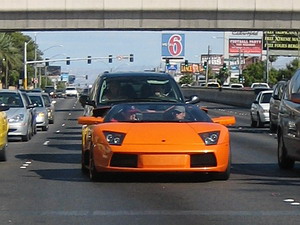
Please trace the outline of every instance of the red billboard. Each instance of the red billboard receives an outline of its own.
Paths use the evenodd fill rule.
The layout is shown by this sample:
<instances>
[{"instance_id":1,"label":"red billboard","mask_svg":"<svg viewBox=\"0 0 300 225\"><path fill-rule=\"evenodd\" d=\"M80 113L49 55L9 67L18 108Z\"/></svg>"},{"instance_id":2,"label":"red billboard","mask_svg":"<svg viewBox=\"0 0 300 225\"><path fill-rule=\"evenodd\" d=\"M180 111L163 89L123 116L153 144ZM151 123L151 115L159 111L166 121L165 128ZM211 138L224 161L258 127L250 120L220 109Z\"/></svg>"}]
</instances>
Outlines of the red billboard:
<instances>
[{"instance_id":1,"label":"red billboard","mask_svg":"<svg viewBox=\"0 0 300 225\"><path fill-rule=\"evenodd\" d=\"M229 39L229 53L235 53L254 54L261 54L262 52L262 40L260 39Z\"/></svg>"}]
</instances>

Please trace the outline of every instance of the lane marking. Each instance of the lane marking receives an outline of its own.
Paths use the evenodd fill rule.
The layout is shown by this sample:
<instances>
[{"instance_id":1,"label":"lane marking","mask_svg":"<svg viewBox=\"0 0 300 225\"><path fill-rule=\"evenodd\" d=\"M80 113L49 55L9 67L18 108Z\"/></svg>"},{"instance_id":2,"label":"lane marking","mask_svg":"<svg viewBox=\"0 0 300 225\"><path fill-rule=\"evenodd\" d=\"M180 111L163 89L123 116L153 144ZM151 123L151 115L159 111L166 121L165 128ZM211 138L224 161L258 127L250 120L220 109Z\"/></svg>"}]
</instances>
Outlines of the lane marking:
<instances>
[{"instance_id":1,"label":"lane marking","mask_svg":"<svg viewBox=\"0 0 300 225\"><path fill-rule=\"evenodd\" d=\"M45 145L49 145L47 144L51 141L46 141L42 144Z\"/></svg>"}]
</instances>

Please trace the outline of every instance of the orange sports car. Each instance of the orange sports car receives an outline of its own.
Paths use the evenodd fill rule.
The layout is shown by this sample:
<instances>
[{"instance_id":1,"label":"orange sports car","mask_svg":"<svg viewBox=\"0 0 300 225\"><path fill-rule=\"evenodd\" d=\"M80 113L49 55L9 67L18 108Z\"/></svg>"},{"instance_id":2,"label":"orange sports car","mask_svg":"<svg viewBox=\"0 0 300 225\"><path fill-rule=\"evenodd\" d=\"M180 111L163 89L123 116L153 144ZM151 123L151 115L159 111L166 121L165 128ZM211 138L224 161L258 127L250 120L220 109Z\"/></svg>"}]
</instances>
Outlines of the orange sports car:
<instances>
[{"instance_id":1,"label":"orange sports car","mask_svg":"<svg viewBox=\"0 0 300 225\"><path fill-rule=\"evenodd\" d=\"M213 173L217 174L218 179L227 180L230 175L231 158L230 147L230 137L228 129L225 125L231 125L235 123L235 117L220 117L211 119L204 111L194 105L178 103L157 103L127 103L94 109L93 116L83 116L78 118L78 123L83 125L82 134L82 167L83 171L88 171L91 180L95 180L102 172L186 172Z\"/></svg>"}]
</instances>

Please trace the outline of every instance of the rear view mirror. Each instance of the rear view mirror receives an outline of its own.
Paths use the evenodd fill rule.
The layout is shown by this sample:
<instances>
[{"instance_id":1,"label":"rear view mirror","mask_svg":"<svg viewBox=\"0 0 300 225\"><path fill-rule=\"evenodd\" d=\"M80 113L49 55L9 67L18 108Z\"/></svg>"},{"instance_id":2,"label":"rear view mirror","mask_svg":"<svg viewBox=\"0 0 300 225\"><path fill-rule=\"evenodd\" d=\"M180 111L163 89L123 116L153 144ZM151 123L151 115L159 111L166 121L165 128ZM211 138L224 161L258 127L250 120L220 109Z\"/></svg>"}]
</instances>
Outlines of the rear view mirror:
<instances>
[{"instance_id":1,"label":"rear view mirror","mask_svg":"<svg viewBox=\"0 0 300 225\"><path fill-rule=\"evenodd\" d=\"M5 105L3 106L1 105L0 107L0 111L5 111L9 110L10 107Z\"/></svg>"}]
</instances>

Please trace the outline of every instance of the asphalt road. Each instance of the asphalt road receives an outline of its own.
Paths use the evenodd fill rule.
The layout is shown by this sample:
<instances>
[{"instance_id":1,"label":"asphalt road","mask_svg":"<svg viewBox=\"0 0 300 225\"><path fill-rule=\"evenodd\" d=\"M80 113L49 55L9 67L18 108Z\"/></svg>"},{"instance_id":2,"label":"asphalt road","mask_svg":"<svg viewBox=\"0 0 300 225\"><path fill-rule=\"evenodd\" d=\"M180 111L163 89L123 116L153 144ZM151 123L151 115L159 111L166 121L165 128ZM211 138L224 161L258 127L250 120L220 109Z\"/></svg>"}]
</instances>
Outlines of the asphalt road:
<instances>
[{"instance_id":1,"label":"asphalt road","mask_svg":"<svg viewBox=\"0 0 300 225\"><path fill-rule=\"evenodd\" d=\"M143 225L193 225L199 224L212 225L229 224L244 225L255 225L300 224L300 167L298 163L293 171L280 171L277 165L276 151L277 145L276 135L269 133L268 127L262 128L250 128L249 109L238 108L224 105L205 103L201 104L208 106L210 116L225 115L235 115L237 120L236 125L229 128L231 132L232 162L232 172L229 181L215 181L206 176L196 176L192 174L114 174L99 182L90 182L86 175L81 173L80 162L81 127L77 123L76 118L82 114L82 109L75 99L57 99L55 124L51 125L48 131L41 131L28 142L24 143L17 140L10 140L7 152L7 162L0 162L0 225L10 224L19 225L35 224L51 225L58 224L77 225L101 224L110 225L114 224Z\"/></svg>"}]
</instances>

